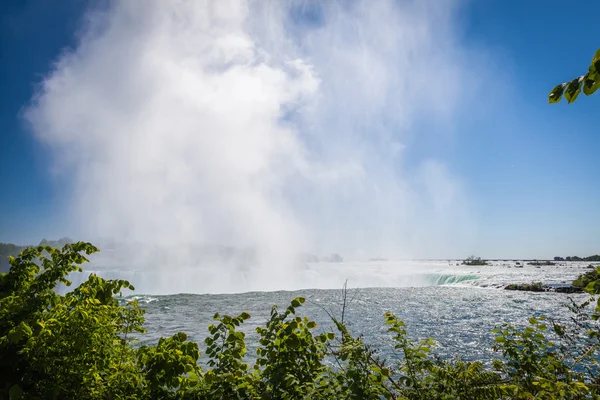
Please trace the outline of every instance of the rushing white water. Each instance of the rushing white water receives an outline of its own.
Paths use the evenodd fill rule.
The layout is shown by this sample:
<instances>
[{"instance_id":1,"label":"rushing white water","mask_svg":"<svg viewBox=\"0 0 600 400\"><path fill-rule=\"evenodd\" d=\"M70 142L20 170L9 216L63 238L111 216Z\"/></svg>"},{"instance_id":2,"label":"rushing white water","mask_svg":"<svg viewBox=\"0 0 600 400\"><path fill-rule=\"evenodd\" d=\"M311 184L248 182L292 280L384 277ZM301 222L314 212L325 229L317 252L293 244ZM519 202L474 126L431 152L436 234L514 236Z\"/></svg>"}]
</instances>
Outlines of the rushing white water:
<instances>
[{"instance_id":1,"label":"rushing white water","mask_svg":"<svg viewBox=\"0 0 600 400\"><path fill-rule=\"evenodd\" d=\"M587 271L588 263L563 263L555 265L536 267L521 261L522 267L511 261L496 261L484 266L465 266L456 261L374 261L369 262L312 263L300 264L297 268L288 270L285 283L268 280L260 281L252 280L254 275L248 273L248 269L240 268L231 268L223 270L209 264L203 267L188 267L182 266L173 270L165 268L141 268L137 269L105 268L98 264L87 265L85 274L73 274L72 278L76 284L85 278L88 273L95 273L105 278L129 280L136 288L136 293L155 294L198 293L231 293L252 290L268 291L310 289L337 289L347 280L350 287L358 288L379 287L419 287L449 285L464 285L468 286L498 288L511 283L528 283L539 280L545 284L569 284L581 273ZM239 288L251 288L246 290Z\"/></svg>"}]
</instances>

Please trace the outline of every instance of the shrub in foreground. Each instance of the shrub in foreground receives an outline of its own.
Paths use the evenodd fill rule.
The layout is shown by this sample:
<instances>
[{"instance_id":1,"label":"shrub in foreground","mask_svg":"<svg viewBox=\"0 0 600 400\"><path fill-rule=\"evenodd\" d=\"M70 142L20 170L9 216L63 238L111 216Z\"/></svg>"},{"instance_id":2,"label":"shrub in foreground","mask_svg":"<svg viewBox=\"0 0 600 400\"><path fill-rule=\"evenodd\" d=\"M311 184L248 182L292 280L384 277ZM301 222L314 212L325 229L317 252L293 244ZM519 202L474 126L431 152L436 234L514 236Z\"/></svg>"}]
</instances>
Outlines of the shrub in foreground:
<instances>
[{"instance_id":1,"label":"shrub in foreground","mask_svg":"<svg viewBox=\"0 0 600 400\"><path fill-rule=\"evenodd\" d=\"M235 317L216 314L205 343L206 369L199 368L200 348L183 333L160 339L155 346L137 346L133 337L143 333L144 312L135 301L122 305L116 298L124 289L134 290L129 281L106 280L94 275L76 289L64 295L56 294L57 283L71 285L66 276L80 270L88 255L98 250L90 244L80 242L65 245L62 250L41 246L24 250L18 257L10 259L11 272L0 275L0 399L346 399L577 399L598 398L598 330L593 319L586 311L591 300L583 304L570 303L574 323L569 325L532 318L524 330L508 325L497 328L494 346L499 358L488 363L441 359L434 355L433 339L415 340L410 338L403 321L388 312L383 317L396 355L386 360L361 336L352 335L342 320L332 317L332 331L319 330L316 323L297 313L305 300L299 296L284 311L273 306L268 322L257 330L258 338L257 360L251 364L245 361L247 350L244 333L237 329L251 316L244 312Z\"/></svg>"},{"instance_id":2,"label":"shrub in foreground","mask_svg":"<svg viewBox=\"0 0 600 400\"><path fill-rule=\"evenodd\" d=\"M592 284L600 279L599 273L600 271L600 266L589 271L579 275L572 283L572 286L577 287L584 288L591 284Z\"/></svg>"}]
</instances>

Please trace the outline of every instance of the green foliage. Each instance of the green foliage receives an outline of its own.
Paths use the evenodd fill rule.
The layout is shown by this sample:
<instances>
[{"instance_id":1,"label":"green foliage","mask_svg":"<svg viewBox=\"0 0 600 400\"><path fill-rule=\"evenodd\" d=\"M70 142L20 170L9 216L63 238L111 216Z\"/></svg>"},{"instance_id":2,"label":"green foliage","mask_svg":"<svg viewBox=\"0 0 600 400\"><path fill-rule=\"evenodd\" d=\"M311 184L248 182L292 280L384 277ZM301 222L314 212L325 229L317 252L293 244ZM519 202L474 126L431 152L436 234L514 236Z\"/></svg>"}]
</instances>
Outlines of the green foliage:
<instances>
[{"instance_id":1,"label":"green foliage","mask_svg":"<svg viewBox=\"0 0 600 400\"><path fill-rule=\"evenodd\" d=\"M143 394L154 399L169 399L192 398L191 394L198 384L201 374L197 362L200 355L197 343L187 341L187 334L180 332L169 338L160 338L157 347L142 346L137 352L137 359L141 371L140 378L143 388Z\"/></svg>"},{"instance_id":2,"label":"green foliage","mask_svg":"<svg viewBox=\"0 0 600 400\"><path fill-rule=\"evenodd\" d=\"M205 343L208 369L204 370L198 366L200 358L199 346L182 333L158 340L157 346L137 346L133 336L143 334L143 311L136 302L123 303L117 298L123 290L134 290L127 281L105 280L95 275L65 296L55 292L57 283L69 285L68 274L82 270L80 266L97 249L88 243L72 243L59 250L46 246L25 249L18 257L10 259L11 271L0 277L0 399L183 399L444 399L572 399L599 398L598 355L600 332L595 320L600 314L597 308L592 314L588 311L593 299L581 304L571 302L572 322L569 326L532 317L524 330L508 324L494 331L497 335L493 346L500 356L491 363L443 360L434 355L435 343L433 339L412 340L403 321L388 312L384 317L394 354L388 359L382 359L377 350L361 336L354 337L343 322L347 293L344 289L342 320L331 317L335 331L319 330L315 322L296 313L306 300L298 296L283 312L273 306L268 322L255 330L258 336L257 360L252 364L246 362L246 334L238 329L251 317L247 312L234 317L216 314ZM600 287L593 284L588 291L596 294Z\"/></svg>"},{"instance_id":3,"label":"green foliage","mask_svg":"<svg viewBox=\"0 0 600 400\"><path fill-rule=\"evenodd\" d=\"M257 332L260 336L259 342L261 346L257 350L258 358L254 369L261 369L261 382L263 386L261 393L261 398L276 399L290 399L303 398L309 395L313 398L317 394L326 369L324 362L327 341L333 339L333 333L323 333L314 337L312 332L318 325L306 317L302 318L296 314L296 308L300 307L305 301L301 296L292 301L290 305L284 312L280 313L275 305L271 311L271 317L264 327L257 328Z\"/></svg>"},{"instance_id":4,"label":"green foliage","mask_svg":"<svg viewBox=\"0 0 600 400\"><path fill-rule=\"evenodd\" d=\"M206 353L210 359L207 364L212 368L205 373L204 386L201 391L203 398L228 399L241 399L258 398L258 375L250 372L249 365L243 362L244 356L247 352L244 333L237 331L237 327L250 318L250 314L245 312L234 318L226 315L222 317L217 313L213 318L220 323L216 325L210 324L208 328L211 336L204 341L207 345Z\"/></svg>"},{"instance_id":5,"label":"green foliage","mask_svg":"<svg viewBox=\"0 0 600 400\"><path fill-rule=\"evenodd\" d=\"M591 283L597 281L600 277L599 272L600 274L600 267L597 268L579 275L572 283L572 286L583 288L585 288Z\"/></svg>"},{"instance_id":6,"label":"green foliage","mask_svg":"<svg viewBox=\"0 0 600 400\"><path fill-rule=\"evenodd\" d=\"M391 386L393 382L389 380L392 370L377 355L377 351L371 346L365 343L362 336L354 338L343 323L332 317L337 329L341 335L337 345L328 344L330 354L334 357L338 370L333 380L339 385L335 388L338 395L330 398L367 399L393 398L394 390Z\"/></svg>"},{"instance_id":7,"label":"green foliage","mask_svg":"<svg viewBox=\"0 0 600 400\"><path fill-rule=\"evenodd\" d=\"M20 246L12 244L4 243L0 243L0 273L8 272L10 268L9 256L16 256L28 246Z\"/></svg>"},{"instance_id":8,"label":"green foliage","mask_svg":"<svg viewBox=\"0 0 600 400\"><path fill-rule=\"evenodd\" d=\"M90 255L98 250L90 244L81 242L65 245L62 251L46 246L25 249L17 258L10 257L11 269L9 273L0 275L0 374L4 379L4 385L0 389L0 397L21 392L24 397L59 398L100 398L108 394L123 395L136 392L139 386L135 364L130 361L133 350L127 338L128 333L142 331L143 313L134 302L121 307L114 296L124 289L134 289L127 281L107 281L93 275L81 286L64 296L54 293L57 282L69 286L68 273L81 270L79 264L88 261L83 254Z\"/></svg>"},{"instance_id":9,"label":"green foliage","mask_svg":"<svg viewBox=\"0 0 600 400\"><path fill-rule=\"evenodd\" d=\"M513 398L524 399L536 398L547 399L572 399L587 398L591 395L597 396L596 390L587 386L596 384L591 380L586 381L585 373L576 371L573 367L582 360L582 356L576 357L568 346L561 346L548 339L546 332L548 327L543 316L537 319L532 317L528 320L530 325L523 330L516 329L513 325L506 325L494 331L497 335L495 349L501 351L505 359L494 361L494 368L507 378L506 390ZM557 340L565 339L566 327L553 324ZM592 352L582 355L588 358Z\"/></svg>"},{"instance_id":10,"label":"green foliage","mask_svg":"<svg viewBox=\"0 0 600 400\"><path fill-rule=\"evenodd\" d=\"M385 314L386 324L390 325L387 331L394 335L395 349L400 352L401 357L396 364L396 369L391 379L396 381L393 386L402 398L415 399L479 399L498 398L502 395L501 378L498 374L486 370L481 362L444 361L430 356L434 345L433 339L426 339L418 341L409 339L403 322L391 313Z\"/></svg>"},{"instance_id":11,"label":"green foliage","mask_svg":"<svg viewBox=\"0 0 600 400\"><path fill-rule=\"evenodd\" d=\"M558 103L562 98L564 96L568 103L571 103L575 101L582 90L585 95L588 96L594 93L600 86L600 49L598 49L593 57L587 73L572 80L558 85L551 91L548 97L550 103Z\"/></svg>"},{"instance_id":12,"label":"green foliage","mask_svg":"<svg viewBox=\"0 0 600 400\"><path fill-rule=\"evenodd\" d=\"M52 240L42 239L39 245L43 246L47 246L59 248L62 248L64 245L73 243L73 240L67 237L64 237L57 240Z\"/></svg>"},{"instance_id":13,"label":"green foliage","mask_svg":"<svg viewBox=\"0 0 600 400\"><path fill-rule=\"evenodd\" d=\"M21 251L25 250L29 246L22 246L13 244L5 243L0 243L0 273L4 272L8 272L10 268L9 257L11 256L16 257ZM71 239L67 238L62 238L56 241L50 241L43 239L40 243L41 246L62 247L66 244L74 243Z\"/></svg>"}]
</instances>

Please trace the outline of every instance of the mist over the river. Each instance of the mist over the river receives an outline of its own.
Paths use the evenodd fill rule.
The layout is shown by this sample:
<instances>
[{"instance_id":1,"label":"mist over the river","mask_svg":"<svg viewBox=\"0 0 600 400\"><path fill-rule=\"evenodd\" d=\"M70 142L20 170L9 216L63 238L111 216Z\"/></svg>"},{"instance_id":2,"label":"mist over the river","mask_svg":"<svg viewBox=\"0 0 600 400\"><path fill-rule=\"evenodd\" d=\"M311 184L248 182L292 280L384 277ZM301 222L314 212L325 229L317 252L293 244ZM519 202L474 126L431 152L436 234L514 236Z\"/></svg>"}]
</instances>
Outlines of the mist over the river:
<instances>
[{"instance_id":1,"label":"mist over the river","mask_svg":"<svg viewBox=\"0 0 600 400\"><path fill-rule=\"evenodd\" d=\"M351 261L376 257L462 257L469 254L476 227L466 187L441 159L421 151L416 159L411 146L423 148L452 136L458 116L478 108L474 102L481 84L495 73L479 50L461 45L457 2L372 1L336 2L182 1L111 1L89 11L82 23L78 44L60 54L24 115L38 139L52 151L57 179L66 190L65 224L78 239L141 244L123 268L157 270L188 280L187 269L210 265L198 284L207 289L234 280L242 269L245 288L286 287L298 267L297 256L303 252L325 255L338 252ZM220 246L244 249L250 263L224 262L222 257L198 262L198 246Z\"/></svg>"}]
</instances>

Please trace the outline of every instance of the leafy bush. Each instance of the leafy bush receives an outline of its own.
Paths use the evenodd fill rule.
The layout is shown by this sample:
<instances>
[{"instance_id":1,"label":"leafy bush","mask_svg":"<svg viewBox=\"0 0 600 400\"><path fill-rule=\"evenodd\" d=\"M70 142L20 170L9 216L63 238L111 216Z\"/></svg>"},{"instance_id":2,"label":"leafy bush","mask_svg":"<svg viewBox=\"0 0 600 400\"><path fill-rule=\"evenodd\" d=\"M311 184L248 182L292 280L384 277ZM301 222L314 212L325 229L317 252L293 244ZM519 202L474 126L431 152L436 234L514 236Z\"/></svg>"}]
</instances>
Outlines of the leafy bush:
<instances>
[{"instance_id":1,"label":"leafy bush","mask_svg":"<svg viewBox=\"0 0 600 400\"><path fill-rule=\"evenodd\" d=\"M107 281L93 275L84 283L73 291L63 296L56 294L54 289L58 283L70 285L66 277L70 272L82 270L78 265L86 261L83 253L88 255L98 250L89 243L78 243L64 246L62 251L46 246L25 249L18 258L10 258L11 269L9 273L0 275L0 373L5 383L0 389L0 397L18 398L22 392L29 397L54 398L98 398L136 393L141 386L139 370L133 359L135 352L128 335L133 332L142 332L143 312L134 302L122 307L114 296L124 288L134 289L129 283L121 280Z\"/></svg>"},{"instance_id":2,"label":"leafy bush","mask_svg":"<svg viewBox=\"0 0 600 400\"><path fill-rule=\"evenodd\" d=\"M61 251L45 245L26 249L16 258L10 258L11 271L0 276L0 399L249 399L564 399L598 398L598 363L599 333L595 320L598 310L591 314L587 310L591 300L583 304L571 303L574 324L546 323L543 318L531 318L525 330L508 325L497 328L493 346L500 356L490 363L443 360L433 355L436 343L431 339L415 340L410 338L403 321L389 312L383 317L397 356L387 361L362 336L354 337L343 322L332 316L333 331L319 330L314 321L296 314L305 300L297 297L283 312L274 306L265 325L256 329L259 338L258 357L252 365L244 361L247 351L244 333L237 330L250 316L247 312L234 317L216 314L206 341L207 370L199 367L200 348L183 333L160 339L156 346L137 346L131 335L143 333L144 312L135 301L122 305L116 297L125 289L134 290L127 281L105 280L95 275L65 296L55 293L57 283L69 285L67 277L71 272L81 271L80 265L87 260L85 256L97 251L90 243L66 244ZM587 286L590 293L597 293L594 283Z\"/></svg>"},{"instance_id":3,"label":"leafy bush","mask_svg":"<svg viewBox=\"0 0 600 400\"><path fill-rule=\"evenodd\" d=\"M583 273L585 274L581 274L572 282L572 286L583 288L584 288L589 284L596 281L600 278L599 274L600 270L600 266L599 268Z\"/></svg>"},{"instance_id":4,"label":"leafy bush","mask_svg":"<svg viewBox=\"0 0 600 400\"><path fill-rule=\"evenodd\" d=\"M24 250L28 246L21 246L12 244L4 243L0 243L0 273L8 272L10 268L9 257L18 255L18 253Z\"/></svg>"}]
</instances>

